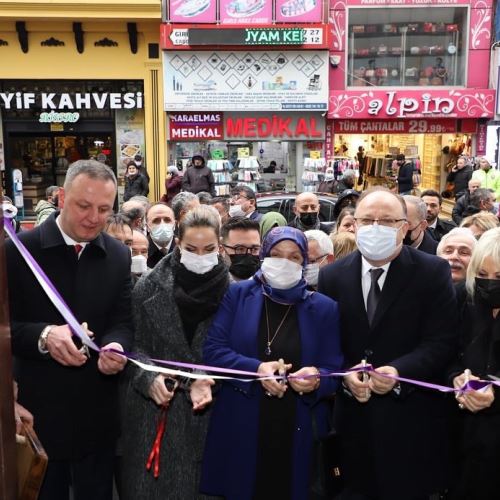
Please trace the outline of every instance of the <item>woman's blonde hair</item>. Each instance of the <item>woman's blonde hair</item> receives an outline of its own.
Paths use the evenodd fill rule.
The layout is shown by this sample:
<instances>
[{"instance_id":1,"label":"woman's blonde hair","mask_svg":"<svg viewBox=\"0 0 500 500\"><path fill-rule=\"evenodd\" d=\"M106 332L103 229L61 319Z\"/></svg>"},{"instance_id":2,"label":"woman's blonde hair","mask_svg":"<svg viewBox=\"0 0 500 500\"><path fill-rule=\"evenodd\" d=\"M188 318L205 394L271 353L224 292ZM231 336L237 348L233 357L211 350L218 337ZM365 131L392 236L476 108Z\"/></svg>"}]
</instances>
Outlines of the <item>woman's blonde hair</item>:
<instances>
[{"instance_id":1,"label":"woman's blonde hair","mask_svg":"<svg viewBox=\"0 0 500 500\"><path fill-rule=\"evenodd\" d=\"M480 268L485 258L490 257L492 258L498 270L500 270L500 227L490 229L482 235L472 253L472 256L466 274L466 287L469 294L473 297L475 284L475 279Z\"/></svg>"},{"instance_id":2,"label":"woman's blonde hair","mask_svg":"<svg viewBox=\"0 0 500 500\"><path fill-rule=\"evenodd\" d=\"M330 238L333 243L333 250L335 261L346 256L353 252L357 249L356 238L354 234L349 232L342 232L335 234L330 234Z\"/></svg>"},{"instance_id":3,"label":"woman's blonde hair","mask_svg":"<svg viewBox=\"0 0 500 500\"><path fill-rule=\"evenodd\" d=\"M187 212L185 216L179 224L179 239L182 240L187 229L198 227L208 227L213 229L218 240L220 236L221 219L218 211L214 207L206 205L200 205Z\"/></svg>"},{"instance_id":4,"label":"woman's blonde hair","mask_svg":"<svg viewBox=\"0 0 500 500\"><path fill-rule=\"evenodd\" d=\"M495 214L484 211L480 212L464 218L459 226L467 228L475 226L483 232L484 232L499 226L499 222L498 218Z\"/></svg>"}]
</instances>

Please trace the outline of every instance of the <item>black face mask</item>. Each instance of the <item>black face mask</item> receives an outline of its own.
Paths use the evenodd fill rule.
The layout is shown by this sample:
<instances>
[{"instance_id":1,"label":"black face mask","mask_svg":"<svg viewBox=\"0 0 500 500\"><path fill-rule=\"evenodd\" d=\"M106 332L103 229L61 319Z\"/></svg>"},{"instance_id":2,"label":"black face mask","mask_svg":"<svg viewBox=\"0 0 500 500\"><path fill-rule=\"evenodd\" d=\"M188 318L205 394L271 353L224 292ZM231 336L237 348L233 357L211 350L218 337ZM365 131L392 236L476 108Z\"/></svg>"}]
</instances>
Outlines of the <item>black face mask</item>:
<instances>
[{"instance_id":1,"label":"black face mask","mask_svg":"<svg viewBox=\"0 0 500 500\"><path fill-rule=\"evenodd\" d=\"M476 277L475 280L475 296L480 299L484 303L492 308L500 308L500 280L480 278Z\"/></svg>"},{"instance_id":2,"label":"black face mask","mask_svg":"<svg viewBox=\"0 0 500 500\"><path fill-rule=\"evenodd\" d=\"M299 216L300 221L303 225L307 227L311 227L316 225L318 220L318 213L312 212L307 212L305 213L301 213Z\"/></svg>"},{"instance_id":3,"label":"black face mask","mask_svg":"<svg viewBox=\"0 0 500 500\"><path fill-rule=\"evenodd\" d=\"M417 237L413 239L411 238L412 230L408 229L408 230L403 240L403 244L406 245L410 246L417 240L421 233L419 233ZM415 230L416 228L412 229Z\"/></svg>"},{"instance_id":4,"label":"black face mask","mask_svg":"<svg viewBox=\"0 0 500 500\"><path fill-rule=\"evenodd\" d=\"M259 257L250 254L242 255L229 255L231 262L229 272L237 278L242 280L247 279L254 275L260 267L260 261Z\"/></svg>"}]
</instances>

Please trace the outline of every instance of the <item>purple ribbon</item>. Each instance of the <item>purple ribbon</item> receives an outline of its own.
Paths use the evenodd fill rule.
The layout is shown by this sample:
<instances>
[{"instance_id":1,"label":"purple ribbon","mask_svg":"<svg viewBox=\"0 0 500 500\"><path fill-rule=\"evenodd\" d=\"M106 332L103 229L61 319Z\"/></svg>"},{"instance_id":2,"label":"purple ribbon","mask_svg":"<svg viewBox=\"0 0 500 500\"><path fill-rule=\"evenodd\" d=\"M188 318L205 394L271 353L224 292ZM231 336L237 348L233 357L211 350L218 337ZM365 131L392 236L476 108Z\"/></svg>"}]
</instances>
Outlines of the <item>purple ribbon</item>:
<instances>
[{"instance_id":1,"label":"purple ribbon","mask_svg":"<svg viewBox=\"0 0 500 500\"><path fill-rule=\"evenodd\" d=\"M35 277L53 304L66 321L75 335L86 345L97 352L111 352L122 355L131 360L140 359L137 354L124 352L114 349L108 349L102 350L93 342L79 323L65 302L48 277L17 236L9 220L4 218L4 227L8 235L33 273ZM364 372L369 373L373 372L396 381L406 383L428 389L448 393L453 392L464 393L472 390L477 391L491 385L500 386L500 381L471 380L458 389L446 386L378 372L370 365L366 365L339 372L322 373L299 377L277 375L273 378L278 380L296 378L303 379L321 377L343 377L350 374ZM169 366L175 368L184 368L188 370L221 373L228 375L242 375L255 377L247 381L254 381L263 378L269 379L271 376L262 376L255 372L231 369L191 363L154 359L149 359L148 362ZM185 375L189 377L190 373L186 371Z\"/></svg>"}]
</instances>

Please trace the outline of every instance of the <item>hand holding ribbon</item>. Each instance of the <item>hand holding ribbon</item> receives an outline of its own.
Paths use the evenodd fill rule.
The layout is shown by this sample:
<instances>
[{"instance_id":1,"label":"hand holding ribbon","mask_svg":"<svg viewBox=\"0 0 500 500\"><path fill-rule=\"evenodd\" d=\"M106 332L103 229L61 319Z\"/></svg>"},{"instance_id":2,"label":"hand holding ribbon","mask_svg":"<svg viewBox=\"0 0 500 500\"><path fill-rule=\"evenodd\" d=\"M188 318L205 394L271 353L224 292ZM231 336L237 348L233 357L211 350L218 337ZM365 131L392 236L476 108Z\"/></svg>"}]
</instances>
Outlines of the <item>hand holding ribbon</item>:
<instances>
[{"instance_id":1,"label":"hand holding ribbon","mask_svg":"<svg viewBox=\"0 0 500 500\"><path fill-rule=\"evenodd\" d=\"M123 355L117 354L116 351L120 351L123 352L123 348L120 343L115 342L111 342L102 348L99 354L98 367L101 372L106 375L113 375L118 373L123 370L127 362L127 358ZM113 348L113 351L108 350Z\"/></svg>"},{"instance_id":2,"label":"hand holding ribbon","mask_svg":"<svg viewBox=\"0 0 500 500\"><path fill-rule=\"evenodd\" d=\"M493 403L495 398L493 388L491 384L485 385L481 384L475 389L475 381L480 381L479 377L472 375L468 369L460 375L454 378L453 382L455 389L459 390L456 395L457 400L461 409L466 409L473 413L489 408Z\"/></svg>"},{"instance_id":3,"label":"hand holding ribbon","mask_svg":"<svg viewBox=\"0 0 500 500\"><path fill-rule=\"evenodd\" d=\"M278 361L273 361L269 362L264 362L259 365L257 372L257 374L266 377L272 376L281 369L282 370L284 369L285 373L291 369L293 365L289 364L284 365ZM266 380L261 380L261 383L264 389L269 395L274 396L282 398L287 389L287 384L282 384L276 379L268 379Z\"/></svg>"},{"instance_id":4,"label":"hand holding ribbon","mask_svg":"<svg viewBox=\"0 0 500 500\"><path fill-rule=\"evenodd\" d=\"M392 377L399 377L398 371L394 367L390 366L382 366L370 372L370 378L368 384L371 390L375 393L381 395L387 394L389 392L393 389L397 382L396 378L390 378L383 375L389 375Z\"/></svg>"},{"instance_id":5,"label":"hand holding ribbon","mask_svg":"<svg viewBox=\"0 0 500 500\"><path fill-rule=\"evenodd\" d=\"M319 371L314 367L304 367L297 371L298 372L291 373L288 379L289 383L293 390L299 393L299 394L312 392L318 388L319 384Z\"/></svg>"},{"instance_id":6,"label":"hand holding ribbon","mask_svg":"<svg viewBox=\"0 0 500 500\"><path fill-rule=\"evenodd\" d=\"M352 372L349 373L344 376L344 384L353 396L361 403L365 403L369 400L371 396L371 392L369 383L369 379L366 378L361 370L362 367L368 371L370 369L370 365L368 365L361 363L351 368Z\"/></svg>"}]
</instances>

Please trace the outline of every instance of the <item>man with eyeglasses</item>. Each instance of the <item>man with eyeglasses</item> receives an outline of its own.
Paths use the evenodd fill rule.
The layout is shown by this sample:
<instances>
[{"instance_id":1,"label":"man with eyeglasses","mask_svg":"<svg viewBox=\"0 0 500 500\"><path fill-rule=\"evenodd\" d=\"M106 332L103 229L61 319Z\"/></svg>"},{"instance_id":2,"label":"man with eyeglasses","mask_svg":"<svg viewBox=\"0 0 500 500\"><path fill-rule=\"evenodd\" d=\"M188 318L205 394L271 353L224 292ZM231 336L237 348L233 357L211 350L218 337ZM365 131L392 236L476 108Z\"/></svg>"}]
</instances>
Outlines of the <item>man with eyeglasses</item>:
<instances>
[{"instance_id":1,"label":"man with eyeglasses","mask_svg":"<svg viewBox=\"0 0 500 500\"><path fill-rule=\"evenodd\" d=\"M223 252L223 257L229 268L230 278L230 282L235 282L248 279L253 276L260 267L260 261L259 256L261 243L260 241L259 222L243 217L232 217L221 227L221 236Z\"/></svg>"},{"instance_id":2,"label":"man with eyeglasses","mask_svg":"<svg viewBox=\"0 0 500 500\"><path fill-rule=\"evenodd\" d=\"M321 230L311 230L304 233L308 242L308 263L304 272L304 277L306 280L309 287L313 289L317 288L319 272L321 268L334 261L334 257L333 244L331 239Z\"/></svg>"},{"instance_id":3,"label":"man with eyeglasses","mask_svg":"<svg viewBox=\"0 0 500 500\"><path fill-rule=\"evenodd\" d=\"M362 374L354 372L344 377L344 389L336 394L334 424L342 443L342 467L345 485L341 500L383 499L388 500L423 500L447 488L449 460L446 423L446 401L441 394L404 383L399 383L392 377L397 376L429 382L440 382L456 351L456 328L457 308L449 264L442 259L402 244L408 228L406 205L401 197L382 187L364 192L355 210L357 251L320 270L318 291L338 301L340 308L341 338L346 368L371 364L375 370Z\"/></svg>"},{"instance_id":4,"label":"man with eyeglasses","mask_svg":"<svg viewBox=\"0 0 500 500\"><path fill-rule=\"evenodd\" d=\"M229 217L245 217L255 221L259 222L263 215L256 210L256 196L254 191L246 185L237 185L232 191L229 212Z\"/></svg>"}]
</instances>

